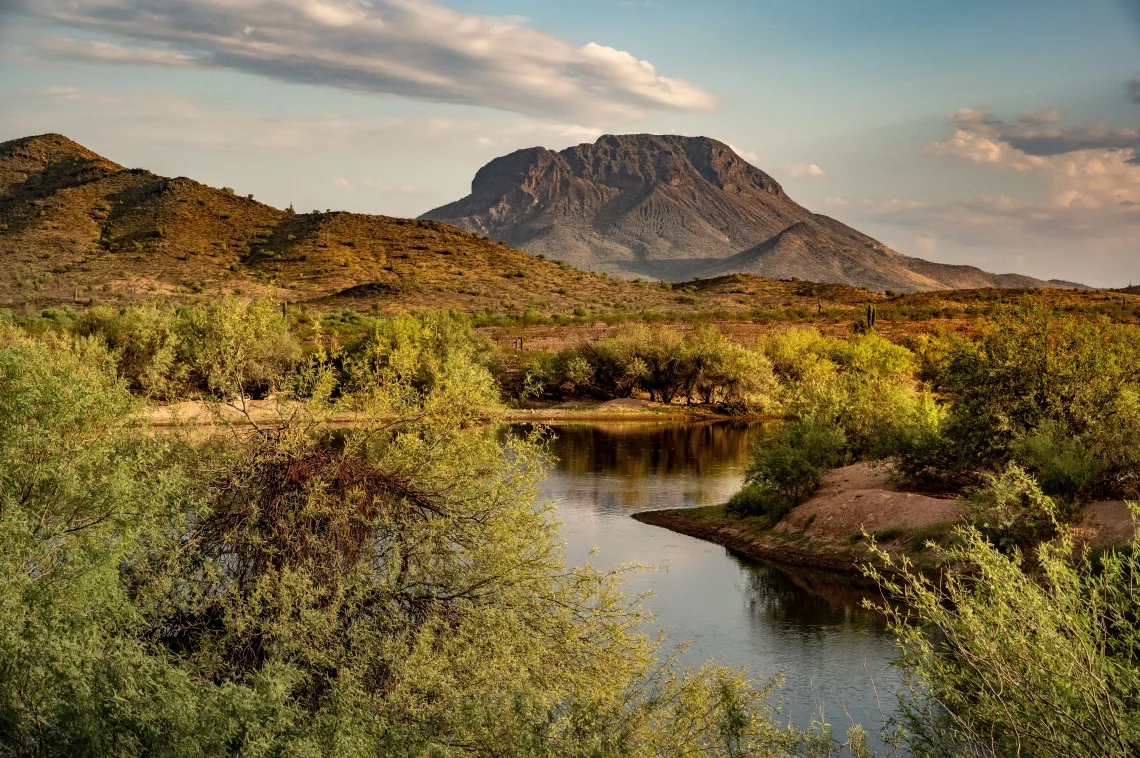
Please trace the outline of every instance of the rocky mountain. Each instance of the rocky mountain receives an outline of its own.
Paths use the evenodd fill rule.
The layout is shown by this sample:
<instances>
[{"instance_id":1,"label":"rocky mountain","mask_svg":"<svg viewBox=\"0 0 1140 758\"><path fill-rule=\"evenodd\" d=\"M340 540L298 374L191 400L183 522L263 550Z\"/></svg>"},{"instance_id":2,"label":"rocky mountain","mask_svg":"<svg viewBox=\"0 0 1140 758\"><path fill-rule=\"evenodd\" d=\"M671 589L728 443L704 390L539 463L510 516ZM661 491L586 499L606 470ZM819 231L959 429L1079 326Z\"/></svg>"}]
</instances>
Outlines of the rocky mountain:
<instances>
[{"instance_id":1,"label":"rocky mountain","mask_svg":"<svg viewBox=\"0 0 1140 758\"><path fill-rule=\"evenodd\" d=\"M1072 287L1070 282L1048 282L1024 276L990 274L974 267L945 265L905 256L834 219L814 213L793 201L774 178L748 163L725 144L709 138L643 134L608 136L558 152L539 147L520 150L490 162L476 173L469 196L421 216L578 266L628 277L644 276L675 281L735 273L747 273L765 277L840 283L906 292L979 287Z\"/></svg>"},{"instance_id":2,"label":"rocky mountain","mask_svg":"<svg viewBox=\"0 0 1140 758\"><path fill-rule=\"evenodd\" d=\"M94 304L119 305L142 299L162 298L178 301L213 298L223 294L262 295L321 308L377 309L387 312L423 307L477 312L579 315L643 311L738 311L777 306L814 307L817 299L849 306L866 301L867 293L851 287L811 285L732 277L682 288L637 284L588 273L437 222L340 212L298 213L273 207L227 188L214 188L187 178L170 178L122 166L56 133L0 142L0 308L84 307Z\"/></svg>"}]
</instances>

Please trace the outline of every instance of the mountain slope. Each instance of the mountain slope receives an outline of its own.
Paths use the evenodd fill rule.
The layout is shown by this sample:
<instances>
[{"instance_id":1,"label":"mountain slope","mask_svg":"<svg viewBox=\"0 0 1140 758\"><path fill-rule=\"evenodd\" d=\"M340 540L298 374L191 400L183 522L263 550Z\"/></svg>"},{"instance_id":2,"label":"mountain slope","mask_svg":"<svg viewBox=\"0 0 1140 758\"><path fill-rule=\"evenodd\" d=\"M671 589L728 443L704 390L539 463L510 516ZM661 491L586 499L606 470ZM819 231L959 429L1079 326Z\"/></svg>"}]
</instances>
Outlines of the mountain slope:
<instances>
[{"instance_id":1,"label":"mountain slope","mask_svg":"<svg viewBox=\"0 0 1140 758\"><path fill-rule=\"evenodd\" d=\"M61 136L51 134L0 143L0 257L5 269L0 281L0 304L9 305L122 300L159 295L177 297L223 293L264 294L290 301L314 300L363 286L371 288L369 301L384 306L509 310L544 304L567 312L583 301L611 302L612 283L433 222L336 212L295 214L183 178L169 179L138 169L126 169Z\"/></svg>"},{"instance_id":2,"label":"mountain slope","mask_svg":"<svg viewBox=\"0 0 1140 758\"><path fill-rule=\"evenodd\" d=\"M427 212L421 218L436 220L579 266L624 275L676 280L741 272L767 277L839 282L882 290L919 291L966 287L1055 286L1031 277L989 274L973 267L943 265L905 256L832 218L815 214L794 202L774 179L742 159L728 145L709 138L667 135L611 135L558 152L540 148L521 150L490 162L476 173L469 197Z\"/></svg>"},{"instance_id":3,"label":"mountain slope","mask_svg":"<svg viewBox=\"0 0 1140 758\"><path fill-rule=\"evenodd\" d=\"M584 272L436 222L337 212L295 214L184 178L169 178L121 166L60 135L50 134L0 143L0 307L51 307L61 305L122 304L155 296L182 301L228 294L263 294L292 302L309 302L320 308L349 307L393 311L424 307L517 314L530 309L546 314L596 314L644 310L690 312L704 309L736 311L787 303L809 308L820 295L813 291L801 294L799 284L756 280L707 282L679 293L667 286L631 283ZM821 294L831 303L864 303L867 292L838 286Z\"/></svg>"}]
</instances>

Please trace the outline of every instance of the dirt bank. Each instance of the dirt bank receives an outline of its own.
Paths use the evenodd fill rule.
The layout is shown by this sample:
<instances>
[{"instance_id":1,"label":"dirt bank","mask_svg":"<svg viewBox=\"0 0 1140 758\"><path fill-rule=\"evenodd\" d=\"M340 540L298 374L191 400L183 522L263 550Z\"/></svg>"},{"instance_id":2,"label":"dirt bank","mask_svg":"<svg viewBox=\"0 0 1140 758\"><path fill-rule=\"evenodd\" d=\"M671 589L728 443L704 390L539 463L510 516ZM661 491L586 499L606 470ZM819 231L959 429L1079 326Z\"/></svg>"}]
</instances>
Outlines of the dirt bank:
<instances>
[{"instance_id":1,"label":"dirt bank","mask_svg":"<svg viewBox=\"0 0 1140 758\"><path fill-rule=\"evenodd\" d=\"M760 417L729 416L707 409L682 405L666 405L633 398L601 402L577 402L542 408L524 409L507 409L497 416L500 420L510 423L580 423L604 422L680 422L722 420L755 420ZM242 408L230 406L212 406L199 401L186 401L153 406L147 415L151 424L160 427L183 426L210 426L228 423L270 425L289 415L290 407L271 398L262 400L248 400ZM351 412L333 415L333 422L351 424L360 418Z\"/></svg>"},{"instance_id":2,"label":"dirt bank","mask_svg":"<svg viewBox=\"0 0 1140 758\"><path fill-rule=\"evenodd\" d=\"M858 573L861 565L876 559L862 533L873 536L877 544L893 556L906 556L923 570L937 566L936 553L927 547L928 543L945 543L952 535L953 527L965 518L964 502L958 498L904 491L893 480L893 471L889 466L861 463L829 471L817 495L795 509L770 530L765 519L727 518L723 506L641 512L633 516L640 521L720 544L744 555L765 561ZM1082 518L1074 528L1077 548L1095 551L1128 545L1136 532L1128 504L1119 501L1093 503L1084 507Z\"/></svg>"},{"instance_id":3,"label":"dirt bank","mask_svg":"<svg viewBox=\"0 0 1140 758\"><path fill-rule=\"evenodd\" d=\"M880 546L896 556L905 554L921 566L933 565L933 556L924 543L944 539L963 515L960 500L902 491L892 481L893 470L886 466L861 463L828 472L817 495L794 510L769 531L764 519L740 519L727 517L722 506L642 512L634 516L637 520L721 544L741 554L766 561L858 573L861 565L874 558L862 533L873 535Z\"/></svg>"}]
</instances>

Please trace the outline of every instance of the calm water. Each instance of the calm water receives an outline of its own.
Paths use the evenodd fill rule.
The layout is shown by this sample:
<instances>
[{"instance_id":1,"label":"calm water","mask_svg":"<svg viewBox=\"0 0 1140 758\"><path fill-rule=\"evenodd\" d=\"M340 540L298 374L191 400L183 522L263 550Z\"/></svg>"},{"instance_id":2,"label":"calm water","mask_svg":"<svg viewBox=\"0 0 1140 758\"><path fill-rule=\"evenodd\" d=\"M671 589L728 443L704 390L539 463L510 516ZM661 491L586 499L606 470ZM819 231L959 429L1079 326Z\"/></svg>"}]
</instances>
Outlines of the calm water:
<instances>
[{"instance_id":1,"label":"calm water","mask_svg":"<svg viewBox=\"0 0 1140 758\"><path fill-rule=\"evenodd\" d=\"M893 643L880 617L860 607L868 590L845 576L773 566L736 555L722 547L635 521L629 515L641 510L715 504L726 500L740 485L751 438L761 430L744 425L666 425L622 424L558 426L551 447L559 459L543 486L545 499L556 502L572 564L584 563L592 547L600 549L593 563L600 568L632 561L657 567L656 571L636 576L628 585L630 592L652 591L649 604L671 643L693 642L684 659L698 664L712 657L729 664L748 666L755 678L785 673L785 712L804 726L823 707L829 722L842 732L848 723L843 707L875 734L880 720L875 688L880 692L883 712L890 712L898 674L889 664L894 655Z\"/></svg>"}]
</instances>

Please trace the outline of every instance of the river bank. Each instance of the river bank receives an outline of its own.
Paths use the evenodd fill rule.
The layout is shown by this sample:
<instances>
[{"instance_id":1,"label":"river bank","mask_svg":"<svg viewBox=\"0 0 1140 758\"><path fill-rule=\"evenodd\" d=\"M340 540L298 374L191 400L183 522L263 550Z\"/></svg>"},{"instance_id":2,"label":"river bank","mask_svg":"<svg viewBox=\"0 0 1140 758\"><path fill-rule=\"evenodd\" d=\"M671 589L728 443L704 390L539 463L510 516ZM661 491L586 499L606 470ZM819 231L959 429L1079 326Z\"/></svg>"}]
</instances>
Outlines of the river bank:
<instances>
[{"instance_id":1,"label":"river bank","mask_svg":"<svg viewBox=\"0 0 1140 758\"><path fill-rule=\"evenodd\" d=\"M533 423L546 424L627 422L688 423L722 421L771 421L769 416L729 415L708 407L655 403L633 397L603 402L591 401L566 403L546 407L504 408L494 419L506 423ZM154 405L148 410L147 417L151 425L161 427L184 426L211 426L223 424L270 424L290 415L290 404L268 398L227 405L206 403L201 401L184 401ZM352 424L361 420L360 415L351 412L333 413L332 419L335 423Z\"/></svg>"},{"instance_id":2,"label":"river bank","mask_svg":"<svg viewBox=\"0 0 1140 758\"><path fill-rule=\"evenodd\" d=\"M930 547L944 544L953 537L954 527L966 520L965 502L958 496L908 492L898 486L891 466L864 462L829 471L816 495L793 510L770 530L764 518L737 518L726 514L723 504L698 508L643 511L632 515L640 522L716 543L747 557L775 563L849 573L860 573L868 562L882 567L881 557L871 550L869 537L895 559L905 558L922 571L938 567L938 553ZM1080 520L1071 527L1076 549L1095 552L1129 545L1136 529L1129 506L1123 501L1094 502L1083 507Z\"/></svg>"},{"instance_id":3,"label":"river bank","mask_svg":"<svg viewBox=\"0 0 1140 758\"><path fill-rule=\"evenodd\" d=\"M941 543L952 535L953 527L964 518L964 506L958 498L902 491L893 480L893 470L887 465L860 463L829 471L816 495L799 506L770 530L765 518L739 518L727 515L722 504L703 508L644 511L633 515L638 521L720 544L747 557L789 565L859 574L867 562L879 563L864 534L873 537L877 545L895 557L906 557L921 568L931 568L937 563L936 553L928 547L928 542Z\"/></svg>"}]
</instances>

